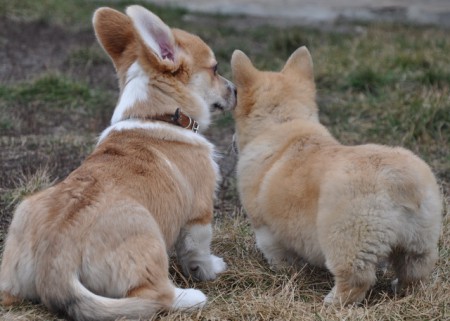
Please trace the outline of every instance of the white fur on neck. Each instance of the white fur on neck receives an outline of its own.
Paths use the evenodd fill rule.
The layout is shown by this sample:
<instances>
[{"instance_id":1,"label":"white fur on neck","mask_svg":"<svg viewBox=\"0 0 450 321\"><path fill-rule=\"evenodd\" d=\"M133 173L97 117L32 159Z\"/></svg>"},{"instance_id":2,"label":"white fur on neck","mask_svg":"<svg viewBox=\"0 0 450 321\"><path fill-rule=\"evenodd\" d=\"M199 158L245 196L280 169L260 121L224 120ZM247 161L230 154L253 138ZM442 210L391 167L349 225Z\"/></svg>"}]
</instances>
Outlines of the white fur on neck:
<instances>
[{"instance_id":1,"label":"white fur on neck","mask_svg":"<svg viewBox=\"0 0 450 321\"><path fill-rule=\"evenodd\" d=\"M200 107L200 112L196 116L196 120L200 126L200 130L202 131L206 130L209 126L211 121L210 117L210 112L206 97L202 97L212 94L208 90L206 94L200 94L210 85L207 83L205 83L204 77L197 74L192 77L188 86L192 95L194 99L194 103ZM215 98L208 97L211 101Z\"/></svg>"},{"instance_id":2,"label":"white fur on neck","mask_svg":"<svg viewBox=\"0 0 450 321\"><path fill-rule=\"evenodd\" d=\"M111 124L114 124L123 119L124 112L138 102L148 100L149 89L148 87L149 79L147 75L137 61L135 62L128 68L125 86L122 92L118 103L115 109L111 120Z\"/></svg>"},{"instance_id":3,"label":"white fur on neck","mask_svg":"<svg viewBox=\"0 0 450 321\"><path fill-rule=\"evenodd\" d=\"M214 145L209 142L205 137L198 133L194 133L193 131L162 122L148 122L135 119L130 119L124 120L111 125L102 132L97 143L98 147L102 142L111 132L116 131L138 130L140 129L152 132L159 131L163 131L164 135L160 134L161 138L171 141L177 141L197 145L203 145L209 149L211 157L211 164L214 170L216 177L216 183L218 183L221 177L219 167L216 161L219 156L214 149Z\"/></svg>"},{"instance_id":4,"label":"white fur on neck","mask_svg":"<svg viewBox=\"0 0 450 321\"><path fill-rule=\"evenodd\" d=\"M208 146L213 153L214 147L206 138L204 138L201 134L195 133L193 131L162 122L151 122L143 121L136 119L127 119L129 120L124 120L111 125L102 132L97 143L97 147L112 131L121 131L141 129L151 131L155 131L162 130L167 131L167 140L172 140L190 143L195 144L200 144Z\"/></svg>"},{"instance_id":5,"label":"white fur on neck","mask_svg":"<svg viewBox=\"0 0 450 321\"><path fill-rule=\"evenodd\" d=\"M192 92L192 94L195 100L199 107L200 107L201 111L195 120L198 122L199 126L201 132L204 132L209 126L211 122L210 113L208 105L205 101L206 100L202 99L200 95L194 92Z\"/></svg>"}]
</instances>

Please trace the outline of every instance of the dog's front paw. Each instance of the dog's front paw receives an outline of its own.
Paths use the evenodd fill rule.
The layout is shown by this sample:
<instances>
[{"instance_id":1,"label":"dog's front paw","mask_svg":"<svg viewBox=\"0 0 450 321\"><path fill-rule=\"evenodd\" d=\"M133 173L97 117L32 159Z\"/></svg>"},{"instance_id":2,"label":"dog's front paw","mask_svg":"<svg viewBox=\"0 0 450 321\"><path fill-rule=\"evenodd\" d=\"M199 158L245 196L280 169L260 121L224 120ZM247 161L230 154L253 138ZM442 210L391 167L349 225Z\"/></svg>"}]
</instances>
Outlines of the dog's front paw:
<instances>
[{"instance_id":1,"label":"dog's front paw","mask_svg":"<svg viewBox=\"0 0 450 321\"><path fill-rule=\"evenodd\" d=\"M334 288L328 293L324 299L323 303L328 306L331 305L333 305L337 303L336 301L338 301L336 297L336 287L332 287Z\"/></svg>"},{"instance_id":2,"label":"dog's front paw","mask_svg":"<svg viewBox=\"0 0 450 321\"><path fill-rule=\"evenodd\" d=\"M194 261L189 263L188 268L187 274L191 276L195 279L203 281L216 279L217 274L224 272L226 270L227 266L223 259L214 255L209 255L203 259Z\"/></svg>"},{"instance_id":3,"label":"dog's front paw","mask_svg":"<svg viewBox=\"0 0 450 321\"><path fill-rule=\"evenodd\" d=\"M227 265L222 258L218 257L214 255L211 255L210 258L212 262L212 265L214 273L219 274L225 272L227 268Z\"/></svg>"},{"instance_id":4,"label":"dog's front paw","mask_svg":"<svg viewBox=\"0 0 450 321\"><path fill-rule=\"evenodd\" d=\"M397 294L399 293L401 288L399 282L398 278L397 278L393 280L392 279L391 286L391 290L395 293L393 294Z\"/></svg>"}]
</instances>

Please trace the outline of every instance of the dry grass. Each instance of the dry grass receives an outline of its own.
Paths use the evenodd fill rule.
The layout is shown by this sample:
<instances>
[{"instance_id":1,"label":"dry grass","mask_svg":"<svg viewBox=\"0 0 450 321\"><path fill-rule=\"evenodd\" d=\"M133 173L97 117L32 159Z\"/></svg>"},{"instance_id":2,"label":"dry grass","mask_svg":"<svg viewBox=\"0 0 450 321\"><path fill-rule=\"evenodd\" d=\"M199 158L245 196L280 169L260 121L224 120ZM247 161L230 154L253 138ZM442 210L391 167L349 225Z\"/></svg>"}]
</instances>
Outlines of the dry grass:
<instances>
[{"instance_id":1,"label":"dry grass","mask_svg":"<svg viewBox=\"0 0 450 321\"><path fill-rule=\"evenodd\" d=\"M339 308L325 308L321 302L333 285L332 276L326 271L302 264L282 271L272 271L256 248L253 234L237 198L234 173L235 157L229 150L233 125L230 115L222 115L207 135L226 156L220 162L224 178L216 209L216 223L213 252L224 257L230 269L213 282L194 282L183 277L174 259L170 274L178 286L199 288L209 296L209 303L203 310L190 314L160 314L153 319L166 320L349 320L450 320L450 178L450 39L448 30L391 25L342 25L334 31L293 28L283 29L258 25L245 25L246 20L242 19L240 29L232 27L226 18L205 16L186 19L183 11L157 8L157 12L171 25L181 27L197 33L214 48L224 75L230 78L229 59L233 50L238 47L250 55L259 68L279 70L287 57L300 45L308 45L314 58L322 122L345 144L370 142L404 146L413 150L430 164L441 182L445 201L444 224L439 244L440 256L433 274L423 283L411 288L402 296L395 296L390 287L391 272L378 271L378 282L362 305ZM32 0L12 1L0 0L0 15L6 11L6 18L0 21L0 39L5 39L7 56L0 55L15 67L7 84L0 85L0 249L15 205L25 195L64 177L79 164L92 148L97 134L106 126L117 92L112 66L94 42L89 21L94 8L111 2L83 0L75 1L49 0L42 4ZM0 320L46 321L59 319L40 305L25 303L11 308L0 307ZM54 37L33 42L42 33ZM117 8L121 10L129 1L118 1ZM17 33L17 29L34 31L28 35ZM49 51L56 44L61 44L57 50Z\"/></svg>"},{"instance_id":2,"label":"dry grass","mask_svg":"<svg viewBox=\"0 0 450 321\"><path fill-rule=\"evenodd\" d=\"M252 232L242 212L237 209L235 213L221 218L216 225L213 248L215 253L220 253L229 265L229 269L216 280L211 282L195 282L188 280L180 273L177 265L173 263L171 273L177 285L183 287L195 287L205 292L210 299L207 307L192 314L178 313L157 315L154 320L276 320L303 320L307 321L330 320L346 320L350 321L363 320L371 321L386 320L449 320L450 310L448 304L450 296L450 263L448 259L450 244L449 221L447 217L444 223L445 228L440 241L440 257L437 267L428 280L410 289L403 296L395 296L390 289L390 272L384 273L379 270L377 284L363 304L342 308L325 307L322 303L323 298L332 287L332 277L327 271L301 265L277 272L270 270L260 254L256 249ZM50 314L42 307L28 304L24 304L11 310L0 309L1 320L57 320Z\"/></svg>"},{"instance_id":3,"label":"dry grass","mask_svg":"<svg viewBox=\"0 0 450 321\"><path fill-rule=\"evenodd\" d=\"M221 219L216 227L216 234L213 248L215 252L222 254L229 265L229 270L214 282L203 283L179 282L183 279L177 274L175 280L181 286L196 286L209 295L210 303L203 311L192 315L176 315L164 316L162 320L312 320L443 320L450 318L448 303L450 296L450 264L448 258L448 251L450 244L449 221L447 216L443 233L440 243L441 250L438 265L430 279L423 283L409 289L404 295L395 297L390 288L391 272L378 271L379 281L362 305L340 308L326 307L322 304L322 300L332 286L333 281L331 275L326 271L306 265L300 265L281 271L271 271L255 247L254 238L246 219L240 210L233 215Z\"/></svg>"}]
</instances>

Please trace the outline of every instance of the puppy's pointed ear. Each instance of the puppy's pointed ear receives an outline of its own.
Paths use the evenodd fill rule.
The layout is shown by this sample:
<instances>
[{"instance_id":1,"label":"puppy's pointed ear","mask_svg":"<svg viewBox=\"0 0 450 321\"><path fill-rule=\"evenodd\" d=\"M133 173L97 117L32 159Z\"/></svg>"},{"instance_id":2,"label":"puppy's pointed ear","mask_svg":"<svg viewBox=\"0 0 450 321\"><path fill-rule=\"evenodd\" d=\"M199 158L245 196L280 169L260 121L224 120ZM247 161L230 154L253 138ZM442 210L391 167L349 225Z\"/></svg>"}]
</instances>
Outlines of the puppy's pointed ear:
<instances>
[{"instance_id":1,"label":"puppy's pointed ear","mask_svg":"<svg viewBox=\"0 0 450 321\"><path fill-rule=\"evenodd\" d=\"M243 52L239 50L235 50L232 55L231 61L231 65L233 78L233 82L239 87L245 87L250 85L254 80L257 75L258 70L255 68L249 58Z\"/></svg>"},{"instance_id":2,"label":"puppy's pointed ear","mask_svg":"<svg viewBox=\"0 0 450 321\"><path fill-rule=\"evenodd\" d=\"M296 77L301 77L310 80L314 81L313 65L312 58L310 54L308 49L304 46L302 46L295 51L289 58L286 63L281 72L284 74L289 75Z\"/></svg>"},{"instance_id":3,"label":"puppy's pointed ear","mask_svg":"<svg viewBox=\"0 0 450 321\"><path fill-rule=\"evenodd\" d=\"M134 41L134 33L131 21L126 15L107 7L103 7L96 10L93 17L93 24L96 36L100 44L111 58L117 69L118 62L128 45Z\"/></svg>"},{"instance_id":4,"label":"puppy's pointed ear","mask_svg":"<svg viewBox=\"0 0 450 321\"><path fill-rule=\"evenodd\" d=\"M157 16L148 10L138 5L134 5L126 8L126 14L130 17L135 28L142 40L158 60L165 63L175 61L177 57L177 50L174 36L170 28Z\"/></svg>"}]
</instances>

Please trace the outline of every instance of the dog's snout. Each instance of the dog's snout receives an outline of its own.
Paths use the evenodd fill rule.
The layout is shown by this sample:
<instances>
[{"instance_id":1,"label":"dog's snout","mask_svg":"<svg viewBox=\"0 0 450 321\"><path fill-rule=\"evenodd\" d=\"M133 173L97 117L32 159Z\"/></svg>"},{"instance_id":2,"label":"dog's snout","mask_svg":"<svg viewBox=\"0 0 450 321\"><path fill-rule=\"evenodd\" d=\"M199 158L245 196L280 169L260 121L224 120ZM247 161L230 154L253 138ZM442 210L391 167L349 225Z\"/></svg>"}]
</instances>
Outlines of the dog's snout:
<instances>
[{"instance_id":1,"label":"dog's snout","mask_svg":"<svg viewBox=\"0 0 450 321\"><path fill-rule=\"evenodd\" d=\"M229 90L234 92L236 91L236 87L230 80L226 79L227 85L227 86L229 89Z\"/></svg>"},{"instance_id":2,"label":"dog's snout","mask_svg":"<svg viewBox=\"0 0 450 321\"><path fill-rule=\"evenodd\" d=\"M232 89L234 94L235 99L237 99L237 88L233 85Z\"/></svg>"},{"instance_id":3,"label":"dog's snout","mask_svg":"<svg viewBox=\"0 0 450 321\"><path fill-rule=\"evenodd\" d=\"M237 101L237 89L235 85L230 81L228 80L227 82L228 88L231 93L232 94L235 101Z\"/></svg>"},{"instance_id":4,"label":"dog's snout","mask_svg":"<svg viewBox=\"0 0 450 321\"><path fill-rule=\"evenodd\" d=\"M220 75L221 85L221 93L220 102L216 102L216 105L218 105L221 107L218 109L227 110L231 110L235 108L237 101L237 90L235 85L229 80L221 76ZM213 106L215 110L216 108L217 110L217 106Z\"/></svg>"},{"instance_id":5,"label":"dog's snout","mask_svg":"<svg viewBox=\"0 0 450 321\"><path fill-rule=\"evenodd\" d=\"M232 149L235 154L235 155L239 155L239 153L237 139L236 133L234 133L232 137Z\"/></svg>"}]
</instances>

